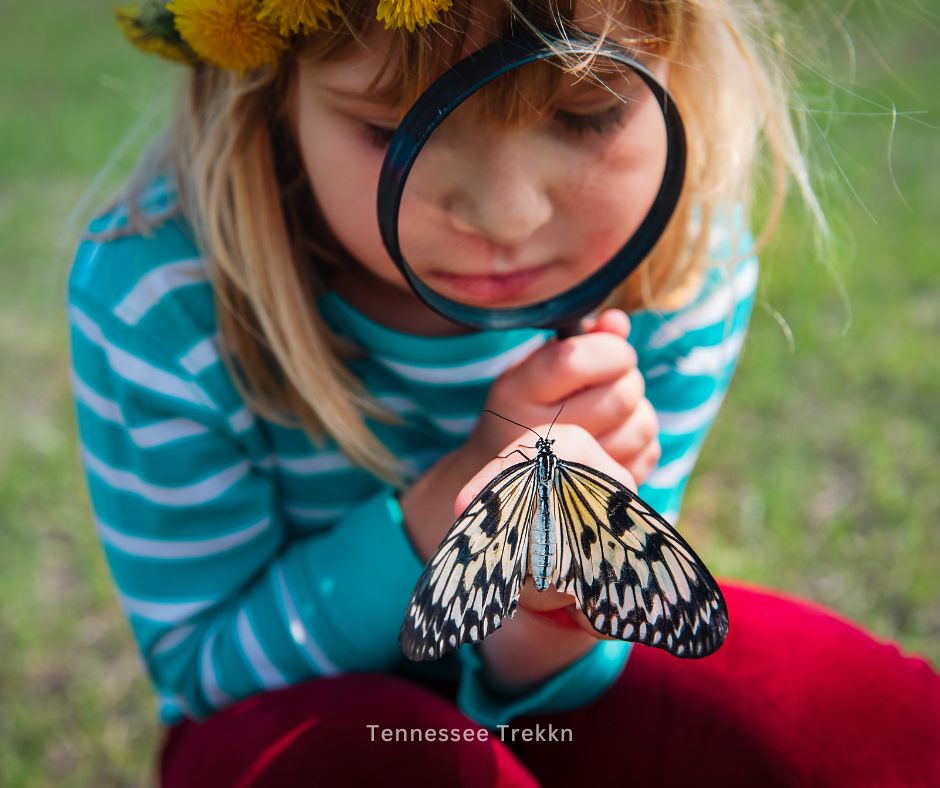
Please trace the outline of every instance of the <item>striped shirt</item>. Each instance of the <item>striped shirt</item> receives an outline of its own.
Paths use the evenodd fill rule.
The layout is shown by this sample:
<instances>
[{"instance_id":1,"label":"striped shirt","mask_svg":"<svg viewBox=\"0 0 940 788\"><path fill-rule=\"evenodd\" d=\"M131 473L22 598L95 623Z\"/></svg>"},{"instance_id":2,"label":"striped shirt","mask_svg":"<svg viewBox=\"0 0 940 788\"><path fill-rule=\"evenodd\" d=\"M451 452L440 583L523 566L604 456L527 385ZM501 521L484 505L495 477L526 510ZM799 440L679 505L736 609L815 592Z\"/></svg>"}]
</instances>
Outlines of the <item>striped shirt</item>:
<instances>
[{"instance_id":1,"label":"striped shirt","mask_svg":"<svg viewBox=\"0 0 940 788\"><path fill-rule=\"evenodd\" d=\"M120 599L158 697L161 721L172 723L185 716L202 719L246 696L313 677L355 671L396 673L418 679L447 675L459 680L458 703L470 717L492 727L524 713L557 711L589 703L615 681L629 654L631 644L601 640L589 653L529 692L508 698L489 693L475 647L464 647L436 663L409 664L396 640L405 607L423 566L407 539L393 489L347 459L332 440L318 447L303 431L268 422L247 407L220 357L218 327L203 260L166 180L157 180L142 198L141 209L167 217L150 236L125 235L104 241L85 240L77 250L67 288L73 388L82 456L95 523ZM350 338L366 352L350 364L373 395L406 418L397 426L368 421L381 441L419 473L462 444L476 423L493 379L549 339L548 331L523 329L434 338L404 334L376 323L333 292L318 302L323 318L335 332ZM716 261L696 298L679 311L633 313L630 338L661 425L662 459L638 492L674 522L692 467L726 391L742 345L756 288L757 266L747 233L741 233L740 262L728 272ZM120 206L90 224L95 234L125 226L127 209ZM712 227L712 259L732 259L727 226Z\"/></svg>"}]
</instances>

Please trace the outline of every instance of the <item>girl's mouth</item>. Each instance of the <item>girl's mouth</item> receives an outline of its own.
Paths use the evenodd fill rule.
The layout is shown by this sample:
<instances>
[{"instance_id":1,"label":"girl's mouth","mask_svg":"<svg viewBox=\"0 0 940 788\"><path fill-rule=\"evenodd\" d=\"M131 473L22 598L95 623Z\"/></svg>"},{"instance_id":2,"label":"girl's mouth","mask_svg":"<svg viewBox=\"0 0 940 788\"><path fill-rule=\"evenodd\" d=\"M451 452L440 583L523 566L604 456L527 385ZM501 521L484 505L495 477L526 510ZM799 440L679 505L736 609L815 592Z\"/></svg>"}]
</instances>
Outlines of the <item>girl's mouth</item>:
<instances>
[{"instance_id":1,"label":"girl's mouth","mask_svg":"<svg viewBox=\"0 0 940 788\"><path fill-rule=\"evenodd\" d=\"M469 275L437 270L430 271L428 275L432 280L450 291L456 290L464 296L474 300L485 299L498 301L517 297L521 295L548 270L551 264L547 263L510 273L498 274Z\"/></svg>"}]
</instances>

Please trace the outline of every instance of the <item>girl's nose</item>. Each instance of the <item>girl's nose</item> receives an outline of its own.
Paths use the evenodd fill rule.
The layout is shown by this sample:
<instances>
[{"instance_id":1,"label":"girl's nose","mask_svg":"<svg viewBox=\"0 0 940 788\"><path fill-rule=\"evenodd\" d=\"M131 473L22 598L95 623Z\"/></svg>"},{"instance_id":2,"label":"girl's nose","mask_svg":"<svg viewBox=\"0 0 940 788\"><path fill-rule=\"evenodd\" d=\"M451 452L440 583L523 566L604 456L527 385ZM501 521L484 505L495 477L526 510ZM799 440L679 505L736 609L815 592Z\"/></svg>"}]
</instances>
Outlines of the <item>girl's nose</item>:
<instances>
[{"instance_id":1,"label":"girl's nose","mask_svg":"<svg viewBox=\"0 0 940 788\"><path fill-rule=\"evenodd\" d=\"M464 176L447 197L446 209L452 225L457 231L481 235L496 245L511 246L525 242L552 217L552 203L546 190L543 174L527 154L514 145L500 145L492 147L463 170Z\"/></svg>"}]
</instances>

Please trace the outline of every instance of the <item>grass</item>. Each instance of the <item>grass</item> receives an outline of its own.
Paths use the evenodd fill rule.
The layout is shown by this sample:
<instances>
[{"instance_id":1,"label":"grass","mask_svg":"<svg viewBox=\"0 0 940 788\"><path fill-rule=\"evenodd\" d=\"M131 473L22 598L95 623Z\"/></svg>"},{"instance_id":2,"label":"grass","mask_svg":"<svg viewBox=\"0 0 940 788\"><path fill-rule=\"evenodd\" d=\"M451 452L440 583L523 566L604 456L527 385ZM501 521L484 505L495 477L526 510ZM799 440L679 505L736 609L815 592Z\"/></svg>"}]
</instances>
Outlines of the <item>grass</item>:
<instances>
[{"instance_id":1,"label":"grass","mask_svg":"<svg viewBox=\"0 0 940 788\"><path fill-rule=\"evenodd\" d=\"M818 77L806 81L805 94L817 109L835 105L836 113L813 115L813 172L836 230L836 245L823 259L815 259L804 219L792 208L764 258L759 298L741 368L696 470L684 507L684 527L716 572L779 588L825 603L887 638L940 662L940 570L937 523L940 368L935 340L940 332L940 281L936 275L940 136L936 130L940 65L937 28L923 9L895 5L893 11L854 9L850 16L857 57L857 77L850 78L847 51L834 30L828 37L838 82L862 95L858 98ZM6 121L0 128L0 416L7 429L0 433L0 666L0 785L149 785L158 734L153 699L96 539L79 464L69 392L62 287L75 232L62 227L85 188L142 112L165 98L170 67L135 53L108 23L109 2L20 4L5 13L8 36L0 59L0 108ZM133 160L133 144L106 183L115 184ZM892 106L929 113L894 119L883 110Z\"/></svg>"}]
</instances>

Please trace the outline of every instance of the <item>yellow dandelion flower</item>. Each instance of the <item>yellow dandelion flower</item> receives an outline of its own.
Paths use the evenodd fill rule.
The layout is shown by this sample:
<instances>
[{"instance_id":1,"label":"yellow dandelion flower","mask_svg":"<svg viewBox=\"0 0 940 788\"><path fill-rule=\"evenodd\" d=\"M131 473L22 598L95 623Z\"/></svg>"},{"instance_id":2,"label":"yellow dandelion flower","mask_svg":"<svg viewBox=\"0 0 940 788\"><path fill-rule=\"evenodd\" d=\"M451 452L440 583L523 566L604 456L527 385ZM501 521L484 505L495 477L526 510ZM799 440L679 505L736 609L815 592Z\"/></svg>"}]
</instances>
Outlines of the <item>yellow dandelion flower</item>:
<instances>
[{"instance_id":1,"label":"yellow dandelion flower","mask_svg":"<svg viewBox=\"0 0 940 788\"><path fill-rule=\"evenodd\" d=\"M432 23L437 22L439 12L449 10L452 4L452 0L380 0L378 6L377 17L380 21L384 21L386 29L405 26L409 32L414 32L416 27L425 27Z\"/></svg>"},{"instance_id":2,"label":"yellow dandelion flower","mask_svg":"<svg viewBox=\"0 0 940 788\"><path fill-rule=\"evenodd\" d=\"M115 8L115 13L118 24L127 39L143 51L157 54L167 59L190 65L198 62L198 58L182 41L173 26L172 18L168 13L165 20L151 13L149 6L142 14L136 6Z\"/></svg>"},{"instance_id":3,"label":"yellow dandelion flower","mask_svg":"<svg viewBox=\"0 0 940 788\"><path fill-rule=\"evenodd\" d=\"M308 34L323 27L330 28L330 13L340 14L340 10L335 0L264 0L262 9L259 14L258 19L270 18L278 23L280 35L285 37L301 32Z\"/></svg>"},{"instance_id":4,"label":"yellow dandelion flower","mask_svg":"<svg viewBox=\"0 0 940 788\"><path fill-rule=\"evenodd\" d=\"M287 44L278 34L278 28L272 21L259 19L260 0L176 0L167 4L167 9L174 14L176 28L185 42L205 61L221 68L245 72L275 61Z\"/></svg>"}]
</instances>

